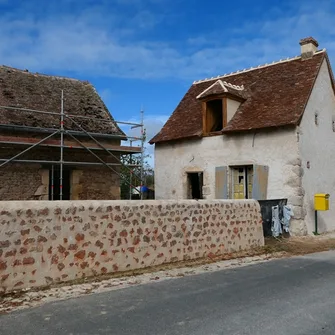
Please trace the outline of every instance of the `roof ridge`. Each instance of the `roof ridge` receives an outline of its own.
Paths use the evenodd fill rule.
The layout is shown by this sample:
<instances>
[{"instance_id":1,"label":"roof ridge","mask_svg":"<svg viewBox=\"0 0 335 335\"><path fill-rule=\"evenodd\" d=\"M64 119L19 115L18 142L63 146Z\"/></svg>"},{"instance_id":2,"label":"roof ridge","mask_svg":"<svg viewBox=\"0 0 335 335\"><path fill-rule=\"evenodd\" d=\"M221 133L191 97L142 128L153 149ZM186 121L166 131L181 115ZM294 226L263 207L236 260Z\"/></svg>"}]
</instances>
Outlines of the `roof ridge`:
<instances>
[{"instance_id":1,"label":"roof ridge","mask_svg":"<svg viewBox=\"0 0 335 335\"><path fill-rule=\"evenodd\" d=\"M225 81L223 81L220 79L219 79L216 81L202 92L196 97L197 99L199 98L211 89L216 85L219 84L224 91L224 92L228 92L227 87L229 87L235 90L239 91L243 91L244 89L244 85L238 86L239 85L234 85Z\"/></svg>"},{"instance_id":2,"label":"roof ridge","mask_svg":"<svg viewBox=\"0 0 335 335\"><path fill-rule=\"evenodd\" d=\"M238 70L234 72L228 73L215 77L207 78L200 80L194 81L193 84L197 84L210 81L217 79L218 80L227 77L243 73L248 72L262 68L263 68L275 65L292 61L297 60L301 58L301 55L296 56L291 58L281 59L278 61L272 61L274 62L267 64L269 63L259 65L256 67L251 67L248 69ZM315 54L320 54L318 53L326 52L326 48L323 48L323 49L316 51Z\"/></svg>"},{"instance_id":3,"label":"roof ridge","mask_svg":"<svg viewBox=\"0 0 335 335\"><path fill-rule=\"evenodd\" d=\"M217 80L220 81L220 82L223 86L227 86L233 89L238 90L242 90L240 91L244 90L244 85L236 85L229 83L225 81L223 81L223 83L221 79Z\"/></svg>"},{"instance_id":4,"label":"roof ridge","mask_svg":"<svg viewBox=\"0 0 335 335\"><path fill-rule=\"evenodd\" d=\"M63 76L53 75L35 72L30 72L29 70L25 69L21 69L5 65L0 65L0 68L8 69L26 74L35 75L44 77L48 77L56 79L61 79L74 81L92 85L91 83L86 80L82 80L74 78Z\"/></svg>"}]
</instances>

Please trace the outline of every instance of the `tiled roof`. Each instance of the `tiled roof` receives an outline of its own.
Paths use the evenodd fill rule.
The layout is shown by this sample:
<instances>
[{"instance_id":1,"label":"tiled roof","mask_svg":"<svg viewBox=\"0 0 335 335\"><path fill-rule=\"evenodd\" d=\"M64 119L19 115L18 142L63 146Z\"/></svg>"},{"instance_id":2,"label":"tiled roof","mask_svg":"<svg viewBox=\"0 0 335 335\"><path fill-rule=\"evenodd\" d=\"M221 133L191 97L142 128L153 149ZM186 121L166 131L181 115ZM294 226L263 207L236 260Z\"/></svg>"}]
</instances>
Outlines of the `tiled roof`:
<instances>
[{"instance_id":1,"label":"tiled roof","mask_svg":"<svg viewBox=\"0 0 335 335\"><path fill-rule=\"evenodd\" d=\"M106 106L92 85L87 82L69 78L44 75L16 69L5 66L0 66L0 106L12 107L30 109L56 113L60 113L61 105L61 91L64 90L64 112L71 115L83 116L91 119L73 118L88 132L121 135L125 135L114 121ZM0 108L0 112L1 124L7 124L19 126L50 128L59 128L60 117L56 115L40 114L32 112L21 112L10 109ZM65 128L71 130L79 130L81 129L65 118ZM93 119L107 120L101 122Z\"/></svg>"},{"instance_id":2,"label":"tiled roof","mask_svg":"<svg viewBox=\"0 0 335 335\"><path fill-rule=\"evenodd\" d=\"M219 79L233 85L243 86L247 99L242 103L232 119L222 132L237 132L249 130L291 125L297 125L302 116L314 83L323 60L328 58L324 49L315 53L313 57L303 60L300 56L275 63L269 64L246 70L196 82L192 85L161 130L149 143L155 143L202 136L202 113L201 100L196 98Z\"/></svg>"}]
</instances>

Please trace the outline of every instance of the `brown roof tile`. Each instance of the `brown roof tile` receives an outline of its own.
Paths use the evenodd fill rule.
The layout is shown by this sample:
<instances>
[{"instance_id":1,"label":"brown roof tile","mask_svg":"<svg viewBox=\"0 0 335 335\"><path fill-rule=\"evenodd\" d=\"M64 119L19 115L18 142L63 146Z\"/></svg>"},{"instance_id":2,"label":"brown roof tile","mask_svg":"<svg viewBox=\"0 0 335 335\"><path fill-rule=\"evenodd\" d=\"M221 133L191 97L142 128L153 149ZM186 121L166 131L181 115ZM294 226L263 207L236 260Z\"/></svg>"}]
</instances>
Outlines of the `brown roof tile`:
<instances>
[{"instance_id":1,"label":"brown roof tile","mask_svg":"<svg viewBox=\"0 0 335 335\"><path fill-rule=\"evenodd\" d=\"M222 77L223 80L231 84L244 87L248 97L240 106L235 115L224 129L224 132L233 132L298 124L301 118L322 62L327 56L326 51L319 51L310 59L303 60L299 57L269 65L236 73ZM194 83L190 88L161 130L150 142L151 144L161 142L202 136L202 114L201 101L196 97L220 78Z\"/></svg>"},{"instance_id":2,"label":"brown roof tile","mask_svg":"<svg viewBox=\"0 0 335 335\"><path fill-rule=\"evenodd\" d=\"M59 113L61 108L61 90L64 90L64 112L68 114L89 117L93 119L89 119L74 118L85 130L90 132L120 135L125 135L120 129L115 122L104 103L92 85L87 82L68 78L43 75L20 70L4 66L0 66L0 106L5 106L46 111L49 112ZM60 116L42 114L38 114L33 112L21 112L10 109L6 109L0 108L1 124L7 124L19 126L50 128L59 128ZM65 128L71 130L79 130L81 129L70 121L65 119ZM95 120L92 118L110 121L111 122L103 122Z\"/></svg>"}]
</instances>

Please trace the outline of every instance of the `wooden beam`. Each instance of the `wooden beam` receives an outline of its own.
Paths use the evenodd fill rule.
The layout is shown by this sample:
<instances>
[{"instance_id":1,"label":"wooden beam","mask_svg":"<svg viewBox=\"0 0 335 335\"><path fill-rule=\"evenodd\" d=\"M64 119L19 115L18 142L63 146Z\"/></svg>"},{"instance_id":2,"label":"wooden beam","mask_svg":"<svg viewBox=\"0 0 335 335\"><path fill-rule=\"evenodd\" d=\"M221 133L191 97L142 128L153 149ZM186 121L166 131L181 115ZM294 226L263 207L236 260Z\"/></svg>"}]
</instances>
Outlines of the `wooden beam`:
<instances>
[{"instance_id":1,"label":"wooden beam","mask_svg":"<svg viewBox=\"0 0 335 335\"><path fill-rule=\"evenodd\" d=\"M205 135L206 136L208 132L207 131L207 117L206 106L207 102L202 102L202 108L203 124L203 135Z\"/></svg>"},{"instance_id":2,"label":"wooden beam","mask_svg":"<svg viewBox=\"0 0 335 335\"><path fill-rule=\"evenodd\" d=\"M227 126L227 99L225 96L222 100L222 105L223 121L223 128Z\"/></svg>"},{"instance_id":3,"label":"wooden beam","mask_svg":"<svg viewBox=\"0 0 335 335\"><path fill-rule=\"evenodd\" d=\"M5 144L12 145L32 145L37 143L41 140L38 138L27 137L9 136L0 136L0 143ZM104 143L100 143L104 146L103 147L111 151L119 152L140 153L142 149L139 147L135 147L116 145L112 145ZM56 139L49 139L39 146L60 147L60 140ZM64 143L65 147L76 149L80 149L83 147L78 146L77 142L69 140L65 140ZM88 141L82 143L91 149L102 149L96 143L92 142L86 142Z\"/></svg>"}]
</instances>

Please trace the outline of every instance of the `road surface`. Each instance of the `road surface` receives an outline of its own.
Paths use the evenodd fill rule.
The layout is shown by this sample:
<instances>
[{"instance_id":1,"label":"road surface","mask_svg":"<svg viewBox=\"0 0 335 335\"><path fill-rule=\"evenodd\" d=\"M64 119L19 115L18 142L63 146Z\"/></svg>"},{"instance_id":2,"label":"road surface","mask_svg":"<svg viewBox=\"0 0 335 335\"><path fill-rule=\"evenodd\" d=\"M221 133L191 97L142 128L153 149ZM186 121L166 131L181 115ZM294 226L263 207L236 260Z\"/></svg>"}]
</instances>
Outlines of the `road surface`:
<instances>
[{"instance_id":1,"label":"road surface","mask_svg":"<svg viewBox=\"0 0 335 335\"><path fill-rule=\"evenodd\" d=\"M35 308L0 316L0 334L13 335L71 335L98 335L102 334L119 335L138 334L153 335L191 334L198 335L319 335L335 335L335 251L288 259L282 259L243 267L142 285L101 294L92 295L70 300L51 303Z\"/></svg>"}]
</instances>

